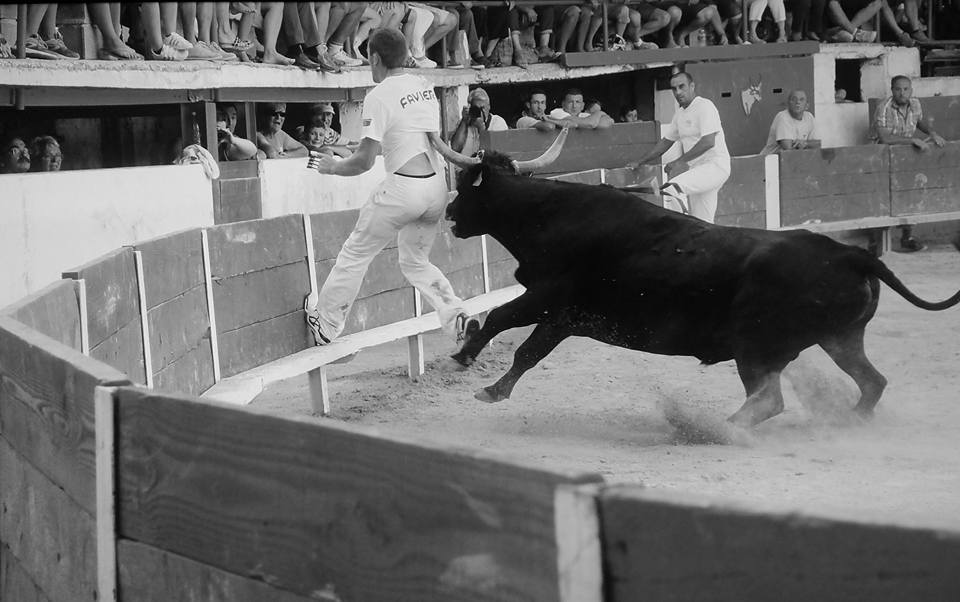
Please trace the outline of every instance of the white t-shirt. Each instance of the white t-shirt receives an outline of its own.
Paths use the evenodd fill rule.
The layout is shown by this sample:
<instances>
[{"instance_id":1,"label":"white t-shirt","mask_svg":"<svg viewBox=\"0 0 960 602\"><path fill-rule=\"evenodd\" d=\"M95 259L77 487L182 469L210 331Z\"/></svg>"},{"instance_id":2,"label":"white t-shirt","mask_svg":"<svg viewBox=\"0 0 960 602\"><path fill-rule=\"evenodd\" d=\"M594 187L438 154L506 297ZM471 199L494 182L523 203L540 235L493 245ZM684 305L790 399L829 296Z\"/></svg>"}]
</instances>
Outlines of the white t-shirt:
<instances>
[{"instance_id":1,"label":"white t-shirt","mask_svg":"<svg viewBox=\"0 0 960 602\"><path fill-rule=\"evenodd\" d=\"M779 152L781 150L778 143L779 140L818 140L814 117L810 112L804 111L801 120L794 119L790 114L788 109L784 109L778 113L772 121L767 141L765 146L761 153L763 155Z\"/></svg>"},{"instance_id":2,"label":"white t-shirt","mask_svg":"<svg viewBox=\"0 0 960 602\"><path fill-rule=\"evenodd\" d=\"M690 150L705 135L716 132L714 146L698 157L688 162L692 165L713 163L730 171L730 156L726 145L719 114L715 106L710 100L697 96L686 108L678 107L672 121L664 130L664 138L680 142L684 153Z\"/></svg>"},{"instance_id":3,"label":"white t-shirt","mask_svg":"<svg viewBox=\"0 0 960 602\"><path fill-rule=\"evenodd\" d=\"M467 129L466 139L461 153L470 157L479 150L480 146L479 132L476 127L470 126ZM487 130L491 132L496 131L507 131L509 127L504 119L500 116L494 114L490 114L490 121Z\"/></svg>"},{"instance_id":4,"label":"white t-shirt","mask_svg":"<svg viewBox=\"0 0 960 602\"><path fill-rule=\"evenodd\" d=\"M412 158L426 152L435 166L441 164L425 133L440 131L440 109L433 87L426 79L418 75L405 73L401 75L390 76L373 88L364 98L362 110L362 137L380 141L386 173L394 173Z\"/></svg>"}]
</instances>

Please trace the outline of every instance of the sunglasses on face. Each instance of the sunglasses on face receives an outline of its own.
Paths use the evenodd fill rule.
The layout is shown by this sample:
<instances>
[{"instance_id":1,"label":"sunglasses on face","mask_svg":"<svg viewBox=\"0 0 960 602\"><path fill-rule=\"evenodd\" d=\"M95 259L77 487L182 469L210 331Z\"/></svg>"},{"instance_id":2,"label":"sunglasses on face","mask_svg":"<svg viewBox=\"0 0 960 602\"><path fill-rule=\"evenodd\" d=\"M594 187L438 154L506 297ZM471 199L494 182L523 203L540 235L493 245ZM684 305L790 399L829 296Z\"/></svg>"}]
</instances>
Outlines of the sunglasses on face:
<instances>
[{"instance_id":1,"label":"sunglasses on face","mask_svg":"<svg viewBox=\"0 0 960 602\"><path fill-rule=\"evenodd\" d=\"M286 114L284 111L275 111L268 114L271 116L284 118Z\"/></svg>"}]
</instances>

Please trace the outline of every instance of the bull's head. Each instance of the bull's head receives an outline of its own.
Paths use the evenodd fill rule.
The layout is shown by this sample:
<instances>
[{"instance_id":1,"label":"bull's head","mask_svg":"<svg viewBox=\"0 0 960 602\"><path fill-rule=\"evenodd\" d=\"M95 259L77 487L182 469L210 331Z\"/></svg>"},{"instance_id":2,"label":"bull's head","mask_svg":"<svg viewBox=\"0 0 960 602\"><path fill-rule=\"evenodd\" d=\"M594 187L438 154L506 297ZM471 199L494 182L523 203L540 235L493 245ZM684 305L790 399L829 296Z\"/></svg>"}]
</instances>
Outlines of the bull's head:
<instances>
[{"instance_id":1,"label":"bull's head","mask_svg":"<svg viewBox=\"0 0 960 602\"><path fill-rule=\"evenodd\" d=\"M455 236L462 238L479 235L487 232L488 228L484 218L488 200L483 183L497 177L531 174L548 166L558 158L569 132L569 128L564 128L551 145L543 154L534 159L523 161L514 160L505 154L494 151L481 153L477 159L461 164L464 168L458 176L456 192L451 193L452 198L446 209L446 217L453 222L451 229Z\"/></svg>"}]
</instances>

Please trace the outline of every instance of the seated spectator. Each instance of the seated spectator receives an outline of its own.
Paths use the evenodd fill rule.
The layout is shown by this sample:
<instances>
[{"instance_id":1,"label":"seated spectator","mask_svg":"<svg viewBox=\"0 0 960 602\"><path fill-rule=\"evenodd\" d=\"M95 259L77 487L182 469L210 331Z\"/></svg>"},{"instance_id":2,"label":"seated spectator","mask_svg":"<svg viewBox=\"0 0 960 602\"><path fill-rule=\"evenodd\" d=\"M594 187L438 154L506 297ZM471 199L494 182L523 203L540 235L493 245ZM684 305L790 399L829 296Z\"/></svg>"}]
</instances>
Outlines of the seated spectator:
<instances>
[{"instance_id":1,"label":"seated spectator","mask_svg":"<svg viewBox=\"0 0 960 602\"><path fill-rule=\"evenodd\" d=\"M465 155L471 156L481 149L481 134L490 131L504 131L510 128L502 117L491 113L490 100L486 91L478 87L468 93L467 106L462 109L462 116L451 138L450 145L452 149Z\"/></svg>"},{"instance_id":2,"label":"seated spectator","mask_svg":"<svg viewBox=\"0 0 960 602\"><path fill-rule=\"evenodd\" d=\"M366 7L365 3L345 2L326 2L322 3L306 3L315 5L317 29L320 40L319 52L325 57L327 62L333 64L338 70L342 67L358 67L364 64L362 59L349 56L343 49L349 45L349 39L356 35Z\"/></svg>"},{"instance_id":3,"label":"seated spectator","mask_svg":"<svg viewBox=\"0 0 960 602\"><path fill-rule=\"evenodd\" d=\"M333 126L335 111L331 103L322 102L313 105L310 121L304 126L298 127L296 131L298 139L311 150L332 154L342 157L350 156L357 144L345 140Z\"/></svg>"},{"instance_id":4,"label":"seated spectator","mask_svg":"<svg viewBox=\"0 0 960 602\"><path fill-rule=\"evenodd\" d=\"M143 27L144 56L147 60L182 61L186 59L193 45L177 33L177 3L167 2L145 2L140 4L140 16Z\"/></svg>"},{"instance_id":5,"label":"seated spectator","mask_svg":"<svg viewBox=\"0 0 960 602\"><path fill-rule=\"evenodd\" d=\"M831 26L824 32L828 42L874 42L877 38L877 32L866 28L877 14L881 15L882 21L897 37L901 44L908 46L914 46L915 42L911 35L902 30L897 23L893 12L885 0L829 0L827 7L828 22Z\"/></svg>"},{"instance_id":6,"label":"seated spectator","mask_svg":"<svg viewBox=\"0 0 960 602\"><path fill-rule=\"evenodd\" d=\"M674 29L674 43L681 48L691 46L690 35L702 28L709 25L717 35L718 44L727 45L729 41L724 30L723 23L718 10L713 4L703 3L698 0L670 0L656 4L657 6L666 10L676 22Z\"/></svg>"},{"instance_id":7,"label":"seated spectator","mask_svg":"<svg viewBox=\"0 0 960 602\"><path fill-rule=\"evenodd\" d=\"M592 25L594 14L599 8L599 1L594 0L564 7L555 25L556 34L554 48L558 53L563 54L569 51L580 52L592 50L592 33L596 32ZM577 34L576 38L572 37L575 31Z\"/></svg>"},{"instance_id":8,"label":"seated spectator","mask_svg":"<svg viewBox=\"0 0 960 602\"><path fill-rule=\"evenodd\" d=\"M614 31L609 44L610 50L655 49L659 48L659 44L643 41L643 36L655 33L669 26L672 18L668 12L647 2L628 2L621 0L609 3L608 16L612 23Z\"/></svg>"},{"instance_id":9,"label":"seated spectator","mask_svg":"<svg viewBox=\"0 0 960 602\"><path fill-rule=\"evenodd\" d=\"M180 21L184 38L194 46L188 50L187 60L207 60L227 62L237 60L236 55L226 52L218 46L212 45L210 35L211 28L214 17L214 4L219 5L222 14L228 14L228 3L200 2L179 2Z\"/></svg>"},{"instance_id":10,"label":"seated spectator","mask_svg":"<svg viewBox=\"0 0 960 602\"><path fill-rule=\"evenodd\" d=\"M598 107L593 113L586 112L582 91L573 87L565 92L560 108L554 109L544 118L562 127L568 127L582 129L603 129L611 127L614 121Z\"/></svg>"},{"instance_id":11,"label":"seated spectator","mask_svg":"<svg viewBox=\"0 0 960 602\"><path fill-rule=\"evenodd\" d=\"M610 127L615 123L612 117L611 117L603 111L601 103L596 99L587 99L584 104L584 112L591 116L599 114L600 118L596 129L604 129Z\"/></svg>"},{"instance_id":12,"label":"seated spectator","mask_svg":"<svg viewBox=\"0 0 960 602\"><path fill-rule=\"evenodd\" d=\"M434 20L434 13L421 6L408 6L402 24L402 32L407 41L409 54L407 67L416 68L435 68L438 64L426 56L425 37Z\"/></svg>"},{"instance_id":13,"label":"seated spectator","mask_svg":"<svg viewBox=\"0 0 960 602\"><path fill-rule=\"evenodd\" d=\"M823 18L827 0L786 0L786 7L792 16L791 29L791 41L797 41L808 40L821 41L823 34Z\"/></svg>"},{"instance_id":14,"label":"seated spectator","mask_svg":"<svg viewBox=\"0 0 960 602\"><path fill-rule=\"evenodd\" d=\"M538 14L532 6L513 6L513 3L504 3L504 6L492 7L488 10L490 40L488 46L489 66L508 66L515 65L523 68L529 64L539 62L540 58L535 47L534 35ZM558 58L559 54L551 53L547 60Z\"/></svg>"},{"instance_id":15,"label":"seated spectator","mask_svg":"<svg viewBox=\"0 0 960 602\"><path fill-rule=\"evenodd\" d=\"M27 173L30 169L31 163L29 150L21 138L16 137L7 141L3 148L3 154L0 158L0 174Z\"/></svg>"},{"instance_id":16,"label":"seated spectator","mask_svg":"<svg viewBox=\"0 0 960 602\"><path fill-rule=\"evenodd\" d=\"M547 131L556 129L560 126L546 119L547 96L543 90L535 89L530 94L528 99L525 103L525 109L523 115L517 120L516 125L517 129L537 129L543 131Z\"/></svg>"},{"instance_id":17,"label":"seated spectator","mask_svg":"<svg viewBox=\"0 0 960 602\"><path fill-rule=\"evenodd\" d=\"M60 171L62 160L62 152L58 141L51 136L46 135L36 137L32 140L30 145L31 171L40 172Z\"/></svg>"},{"instance_id":18,"label":"seated spectator","mask_svg":"<svg viewBox=\"0 0 960 602\"><path fill-rule=\"evenodd\" d=\"M80 55L67 47L56 26L58 3L34 3L27 6L26 32L27 38L17 43L24 43L26 58L55 59L78 59Z\"/></svg>"},{"instance_id":19,"label":"seated spectator","mask_svg":"<svg viewBox=\"0 0 960 602\"><path fill-rule=\"evenodd\" d=\"M920 101L912 96L912 82L908 76L898 75L891 79L891 95L877 106L872 123L872 136L877 143L892 145L912 145L919 153L930 150L930 143L917 135L918 131L927 135L929 140L939 147L945 146L945 139L935 132L929 122L924 118ZM912 236L912 227L904 224L901 228L901 251L910 252L922 250L925 246Z\"/></svg>"},{"instance_id":20,"label":"seated spectator","mask_svg":"<svg viewBox=\"0 0 960 602\"><path fill-rule=\"evenodd\" d=\"M637 108L633 107L626 107L621 114L620 122L626 123L630 123L639 121L639 113Z\"/></svg>"},{"instance_id":21,"label":"seated spectator","mask_svg":"<svg viewBox=\"0 0 960 602\"><path fill-rule=\"evenodd\" d=\"M780 111L772 121L768 136L767 142L760 154L765 155L784 151L820 148L821 144L817 131L814 116L807 110L808 104L806 93L802 90L792 90L788 97L787 109Z\"/></svg>"},{"instance_id":22,"label":"seated spectator","mask_svg":"<svg viewBox=\"0 0 960 602\"><path fill-rule=\"evenodd\" d=\"M750 0L748 7L748 31L747 40L752 44L764 43L767 41L760 38L757 34L757 27L765 9L769 8L772 16L777 25L778 30L777 43L782 43L788 41L786 29L786 11L784 0Z\"/></svg>"},{"instance_id":23,"label":"seated spectator","mask_svg":"<svg viewBox=\"0 0 960 602\"><path fill-rule=\"evenodd\" d=\"M416 7L430 11L433 16L432 22L424 34L423 45L426 52L434 51L435 56L433 62L438 63L442 62L443 57L441 57L442 45L438 45L441 40L446 40L446 50L448 54L446 68L460 68L464 67L456 59L455 53L459 28L459 17L457 11L437 7L422 3L413 2L407 4L412 8ZM416 60L425 57L415 57Z\"/></svg>"},{"instance_id":24,"label":"seated spectator","mask_svg":"<svg viewBox=\"0 0 960 602\"><path fill-rule=\"evenodd\" d=\"M470 56L470 67L477 69L482 69L488 66L489 62L482 50L481 41L482 34L478 25L477 13L473 9L473 2L458 2L456 8L458 16L458 27L460 31L464 32L467 40L467 50ZM486 15L486 9L478 10L482 16Z\"/></svg>"},{"instance_id":25,"label":"seated spectator","mask_svg":"<svg viewBox=\"0 0 960 602\"><path fill-rule=\"evenodd\" d=\"M287 41L287 57L293 60L293 65L306 70L322 71L332 73L341 70L327 56L323 35L320 31L313 3L307 2L285 2L283 10L283 31Z\"/></svg>"},{"instance_id":26,"label":"seated spectator","mask_svg":"<svg viewBox=\"0 0 960 602\"><path fill-rule=\"evenodd\" d=\"M261 106L262 116L258 121L260 128L257 135L257 147L264 152L268 159L278 158L305 157L309 154L306 147L288 134L282 129L286 115L286 103L268 103Z\"/></svg>"},{"instance_id":27,"label":"seated spectator","mask_svg":"<svg viewBox=\"0 0 960 602\"><path fill-rule=\"evenodd\" d=\"M233 161L246 160L265 157L265 153L258 149L255 143L239 136L234 133L238 119L238 109L231 103L217 104L216 113L219 159L223 161Z\"/></svg>"}]
</instances>

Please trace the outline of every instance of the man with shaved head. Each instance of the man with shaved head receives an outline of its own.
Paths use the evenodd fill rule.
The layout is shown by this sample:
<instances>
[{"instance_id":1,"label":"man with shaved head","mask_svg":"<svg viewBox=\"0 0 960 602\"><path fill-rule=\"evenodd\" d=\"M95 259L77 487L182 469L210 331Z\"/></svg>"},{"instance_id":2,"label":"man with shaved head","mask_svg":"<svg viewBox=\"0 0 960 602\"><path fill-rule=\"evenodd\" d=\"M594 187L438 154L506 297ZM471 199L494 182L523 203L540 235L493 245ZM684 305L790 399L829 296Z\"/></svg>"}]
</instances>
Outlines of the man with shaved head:
<instances>
[{"instance_id":1,"label":"man with shaved head","mask_svg":"<svg viewBox=\"0 0 960 602\"><path fill-rule=\"evenodd\" d=\"M788 98L787 109L780 111L773 119L766 144L760 154L765 155L784 151L820 148L821 145L817 131L814 117L807 109L808 103L805 91L797 89L790 92Z\"/></svg>"}]
</instances>

